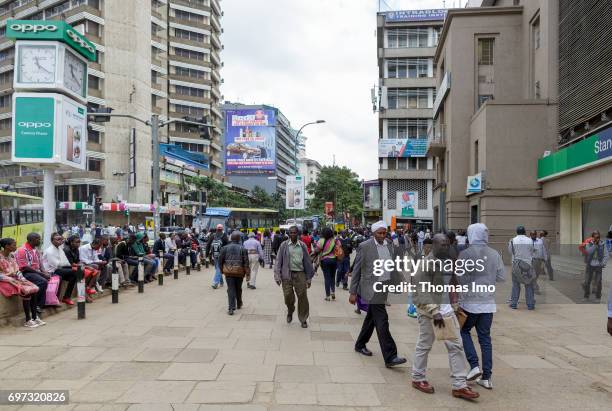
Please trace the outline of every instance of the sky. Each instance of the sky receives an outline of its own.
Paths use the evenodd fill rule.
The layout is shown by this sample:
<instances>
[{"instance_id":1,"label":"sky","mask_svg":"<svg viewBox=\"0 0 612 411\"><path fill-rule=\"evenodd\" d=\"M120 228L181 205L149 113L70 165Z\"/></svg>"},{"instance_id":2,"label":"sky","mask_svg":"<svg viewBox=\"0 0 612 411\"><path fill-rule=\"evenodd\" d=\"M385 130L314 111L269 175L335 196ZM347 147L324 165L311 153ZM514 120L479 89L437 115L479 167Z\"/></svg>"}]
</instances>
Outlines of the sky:
<instances>
[{"instance_id":1,"label":"sky","mask_svg":"<svg viewBox=\"0 0 612 411\"><path fill-rule=\"evenodd\" d=\"M224 64L221 74L224 80L221 91L225 100L247 104L268 104L279 108L296 129L308 122L324 119L325 124L307 126L302 133L306 138L306 156L325 166L335 164L349 167L365 180L377 178L378 162L377 154L378 116L372 109L371 90L378 80L376 52L376 14L380 0L223 0L222 7L224 11L222 43L225 47L221 56ZM382 10L442 8L443 0L381 0ZM453 0L446 0L447 7L452 6Z\"/></svg>"}]
</instances>

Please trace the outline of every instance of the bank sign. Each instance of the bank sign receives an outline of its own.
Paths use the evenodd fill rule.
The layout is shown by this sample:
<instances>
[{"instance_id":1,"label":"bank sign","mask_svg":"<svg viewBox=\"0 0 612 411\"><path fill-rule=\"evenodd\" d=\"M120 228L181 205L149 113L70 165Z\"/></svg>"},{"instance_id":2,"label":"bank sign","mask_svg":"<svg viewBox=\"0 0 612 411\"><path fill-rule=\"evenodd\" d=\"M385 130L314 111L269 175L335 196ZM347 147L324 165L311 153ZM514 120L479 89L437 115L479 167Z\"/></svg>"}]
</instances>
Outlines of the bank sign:
<instances>
[{"instance_id":1,"label":"bank sign","mask_svg":"<svg viewBox=\"0 0 612 411\"><path fill-rule=\"evenodd\" d=\"M612 126L581 141L538 160L538 181L543 181L591 167L603 162L612 161Z\"/></svg>"},{"instance_id":2,"label":"bank sign","mask_svg":"<svg viewBox=\"0 0 612 411\"><path fill-rule=\"evenodd\" d=\"M467 187L466 191L468 195L469 194L479 193L483 191L483 182L482 173L478 173L478 174L470 176L467 177Z\"/></svg>"},{"instance_id":3,"label":"bank sign","mask_svg":"<svg viewBox=\"0 0 612 411\"><path fill-rule=\"evenodd\" d=\"M16 163L25 163L38 167L47 165L64 168L85 170L86 146L87 136L86 107L79 103L61 94L49 93L14 93L13 98L14 115L13 130L12 161Z\"/></svg>"},{"instance_id":4,"label":"bank sign","mask_svg":"<svg viewBox=\"0 0 612 411\"><path fill-rule=\"evenodd\" d=\"M443 20L446 18L447 10L445 9L432 9L428 10L412 10L392 11L384 13L386 22L398 22L421 21L432 21Z\"/></svg>"},{"instance_id":5,"label":"bank sign","mask_svg":"<svg viewBox=\"0 0 612 411\"><path fill-rule=\"evenodd\" d=\"M4 37L19 40L51 40L64 42L69 45L76 51L92 62L96 62L96 46L64 21L46 20L8 20L6 26L6 33Z\"/></svg>"}]
</instances>

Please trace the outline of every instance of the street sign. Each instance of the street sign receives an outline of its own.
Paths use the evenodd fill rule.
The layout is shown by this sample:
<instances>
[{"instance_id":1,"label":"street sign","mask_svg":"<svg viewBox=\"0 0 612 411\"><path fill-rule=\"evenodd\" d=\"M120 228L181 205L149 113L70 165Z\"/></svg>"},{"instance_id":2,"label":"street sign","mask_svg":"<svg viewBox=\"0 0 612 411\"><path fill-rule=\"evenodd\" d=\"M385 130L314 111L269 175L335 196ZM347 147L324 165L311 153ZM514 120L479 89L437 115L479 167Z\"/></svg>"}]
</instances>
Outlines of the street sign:
<instances>
[{"instance_id":1,"label":"street sign","mask_svg":"<svg viewBox=\"0 0 612 411\"><path fill-rule=\"evenodd\" d=\"M13 93L13 132L12 161L16 163L28 163L40 167L41 165L73 168L84 170L86 166L86 143L87 139L86 106L79 103L61 94L49 93Z\"/></svg>"}]
</instances>

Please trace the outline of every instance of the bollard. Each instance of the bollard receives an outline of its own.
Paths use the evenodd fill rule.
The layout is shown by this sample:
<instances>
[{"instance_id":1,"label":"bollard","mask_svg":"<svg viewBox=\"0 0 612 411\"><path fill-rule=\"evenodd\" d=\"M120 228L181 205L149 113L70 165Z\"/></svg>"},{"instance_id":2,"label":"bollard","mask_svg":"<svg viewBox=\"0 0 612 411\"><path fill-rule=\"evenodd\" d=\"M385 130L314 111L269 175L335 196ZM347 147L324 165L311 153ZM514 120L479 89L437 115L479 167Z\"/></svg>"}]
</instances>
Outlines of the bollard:
<instances>
[{"instance_id":1,"label":"bollard","mask_svg":"<svg viewBox=\"0 0 612 411\"><path fill-rule=\"evenodd\" d=\"M189 250L186 256L186 260L185 264L186 270L186 275L190 275L191 273L191 256Z\"/></svg>"},{"instance_id":2,"label":"bollard","mask_svg":"<svg viewBox=\"0 0 612 411\"><path fill-rule=\"evenodd\" d=\"M201 264L198 260L196 267L197 271L200 272L201 272Z\"/></svg>"},{"instance_id":3,"label":"bollard","mask_svg":"<svg viewBox=\"0 0 612 411\"><path fill-rule=\"evenodd\" d=\"M175 281L177 279L178 279L179 261L178 254L178 250L175 250L174 257L174 266L173 271Z\"/></svg>"},{"instance_id":4,"label":"bollard","mask_svg":"<svg viewBox=\"0 0 612 411\"><path fill-rule=\"evenodd\" d=\"M158 279L158 284L159 286L163 286L164 276L164 270L165 262L163 256L164 256L164 252L160 250L159 253L159 258L158 275L157 273Z\"/></svg>"},{"instance_id":5,"label":"bollard","mask_svg":"<svg viewBox=\"0 0 612 411\"><path fill-rule=\"evenodd\" d=\"M205 268L208 269L209 267L209 259L207 258L205 258Z\"/></svg>"},{"instance_id":6,"label":"bollard","mask_svg":"<svg viewBox=\"0 0 612 411\"><path fill-rule=\"evenodd\" d=\"M143 258L139 256L138 267L138 293L143 293L144 291L144 265Z\"/></svg>"},{"instance_id":7,"label":"bollard","mask_svg":"<svg viewBox=\"0 0 612 411\"><path fill-rule=\"evenodd\" d=\"M117 304L119 301L119 276L116 264L116 260L112 260L112 277L111 281L112 299L112 304Z\"/></svg>"},{"instance_id":8,"label":"bollard","mask_svg":"<svg viewBox=\"0 0 612 411\"><path fill-rule=\"evenodd\" d=\"M85 281L83 273L82 266L78 265L76 270L77 270L76 276L77 278L77 294L78 292L77 301L77 320L86 319L86 288Z\"/></svg>"}]
</instances>

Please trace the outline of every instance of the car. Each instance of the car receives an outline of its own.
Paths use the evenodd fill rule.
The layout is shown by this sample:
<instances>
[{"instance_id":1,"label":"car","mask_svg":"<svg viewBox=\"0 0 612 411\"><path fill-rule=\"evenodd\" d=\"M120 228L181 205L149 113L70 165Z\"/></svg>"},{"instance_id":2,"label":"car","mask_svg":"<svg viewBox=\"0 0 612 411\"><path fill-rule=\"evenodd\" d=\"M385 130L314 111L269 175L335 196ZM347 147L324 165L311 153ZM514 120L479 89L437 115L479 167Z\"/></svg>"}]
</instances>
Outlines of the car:
<instances>
[{"instance_id":1,"label":"car","mask_svg":"<svg viewBox=\"0 0 612 411\"><path fill-rule=\"evenodd\" d=\"M227 150L228 154L233 155L241 155L245 159L252 157L262 157L262 149L257 147L252 147L246 144L242 143L232 143L227 145Z\"/></svg>"}]
</instances>

